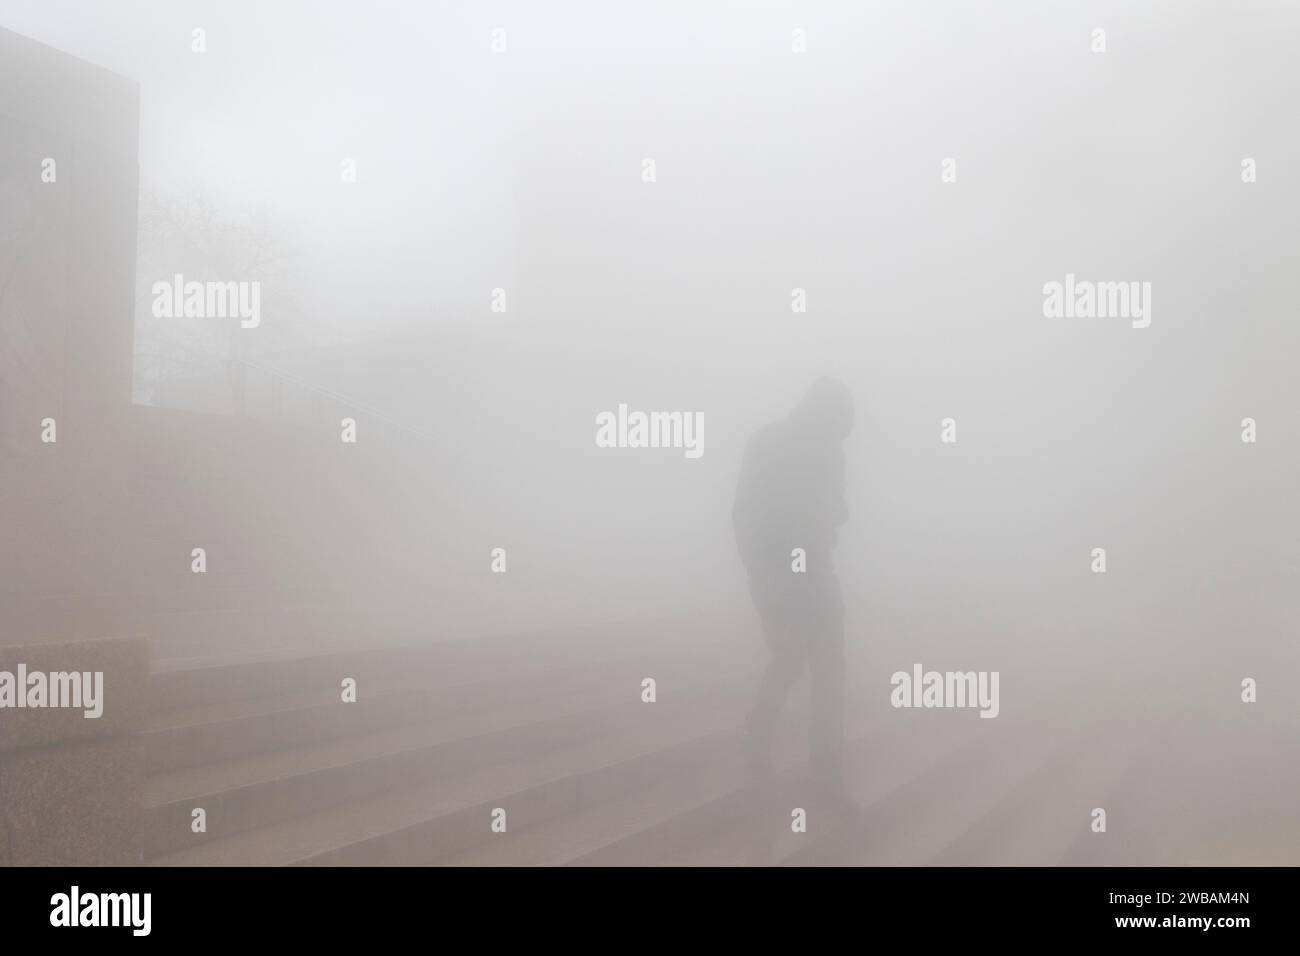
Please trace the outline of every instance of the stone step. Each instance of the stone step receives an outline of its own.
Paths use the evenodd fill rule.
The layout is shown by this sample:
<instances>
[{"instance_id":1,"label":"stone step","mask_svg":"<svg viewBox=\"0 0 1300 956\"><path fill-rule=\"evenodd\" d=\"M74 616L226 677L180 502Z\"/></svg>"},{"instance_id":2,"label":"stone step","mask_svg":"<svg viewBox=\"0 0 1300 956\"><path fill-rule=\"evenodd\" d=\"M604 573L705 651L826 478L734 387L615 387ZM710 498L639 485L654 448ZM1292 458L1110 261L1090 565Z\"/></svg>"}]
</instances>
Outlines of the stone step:
<instances>
[{"instance_id":1,"label":"stone step","mask_svg":"<svg viewBox=\"0 0 1300 956\"><path fill-rule=\"evenodd\" d=\"M1000 795L1021 766L1035 766L1040 757L1030 745L1036 740L1056 747L1056 730L1044 735L1043 726L1051 723L1051 715L1003 717L988 722L969 712L924 713L891 711L880 734L858 742L856 758L847 762L847 785L862 812L848 817L821 802L806 776L780 779L761 800L751 800L746 807L715 815L716 825L695 824L696 833L670 861L691 866L880 864L915 865L924 861L935 841L948 841L965 826L965 816L982 814L985 798L980 788L987 786ZM791 829L791 811L797 806L806 810L807 832L797 833Z\"/></svg>"},{"instance_id":2,"label":"stone step","mask_svg":"<svg viewBox=\"0 0 1300 956\"><path fill-rule=\"evenodd\" d=\"M1 598L6 626L14 634L24 634L23 642L103 637L146 637L152 640L154 660L195 654L197 649L229 646L232 633L240 637L263 626L285 628L286 611L323 607L328 620L338 621L340 612L323 601L320 592L286 588L209 586L204 588L182 586L167 588L160 585L149 591L122 590L91 594L27 594ZM5 644L8 631L0 636L0 644ZM255 633L249 637L254 641L263 635Z\"/></svg>"},{"instance_id":3,"label":"stone step","mask_svg":"<svg viewBox=\"0 0 1300 956\"><path fill-rule=\"evenodd\" d=\"M679 674L665 668L664 690L656 704L641 703L638 670L631 670L627 687L611 684L603 693L572 700L560 708L549 698L524 697L506 706L329 741L292 750L254 756L156 776L146 782L146 857L151 857L184 847L436 779L443 780L486 765L508 764L594 737L631 733L679 715L693 716L747 697L756 680L747 676L720 683L714 672L686 673L695 669L683 665ZM208 832L194 835L189 827L194 807L206 810Z\"/></svg>"},{"instance_id":4,"label":"stone step","mask_svg":"<svg viewBox=\"0 0 1300 956\"><path fill-rule=\"evenodd\" d=\"M743 785L743 756L731 737L727 739L728 747L690 772L674 775L604 804L578 806L575 811L527 828L512 831L439 861L442 866L557 866L573 864L585 856L688 813L704 803L723 798Z\"/></svg>"},{"instance_id":5,"label":"stone step","mask_svg":"<svg viewBox=\"0 0 1300 956\"><path fill-rule=\"evenodd\" d=\"M446 777L293 819L154 858L152 865L421 865L433 863L566 814L573 814L657 785L666 779L692 775L735 757L739 746L737 729L748 702L748 694L718 695L707 707L656 709L656 720L623 723L609 718L601 723L605 732L546 751L530 747L514 759L468 769ZM494 834L491 829L492 811L499 806L507 811L507 834Z\"/></svg>"},{"instance_id":6,"label":"stone step","mask_svg":"<svg viewBox=\"0 0 1300 956\"><path fill-rule=\"evenodd\" d=\"M1257 704L1241 704L1229 689L1216 713L1188 714L1165 724L1105 795L1094 804L1107 809L1107 832L1099 835L1084 828L1065 853L1064 862L1070 865L1163 866L1297 865L1300 861L1300 832L1295 823L1295 794L1300 791L1300 769L1293 757L1299 735L1293 726L1279 725L1262 716Z\"/></svg>"},{"instance_id":7,"label":"stone step","mask_svg":"<svg viewBox=\"0 0 1300 956\"><path fill-rule=\"evenodd\" d=\"M1091 809L1105 804L1105 797L1119 779L1150 749L1160 728L1146 722L1117 724L1100 722L1076 736L1019 783L1001 795L984 814L925 861L927 865L954 866L1061 866L1070 847L1083 835L1090 835Z\"/></svg>"},{"instance_id":8,"label":"stone step","mask_svg":"<svg viewBox=\"0 0 1300 956\"><path fill-rule=\"evenodd\" d=\"M190 710L222 702L256 700L316 690L324 686L337 687L343 677L353 677L361 687L372 681L381 683L401 674L435 675L446 684L489 679L510 668L531 664L543 669L586 660L600 660L640 652L650 663L672 659L679 651L721 643L757 649L758 639L732 622L721 621L712 626L702 623L666 626L661 623L633 625L602 624L523 634L461 638L394 640L387 634L373 635L369 646L358 648L355 632L321 635L329 653L287 654L277 649L260 656L243 649L225 659L160 661L153 681L153 706L156 713Z\"/></svg>"},{"instance_id":9,"label":"stone step","mask_svg":"<svg viewBox=\"0 0 1300 956\"><path fill-rule=\"evenodd\" d=\"M164 674L180 669L202 667L212 664L218 654L233 662L250 657L265 657L277 653L281 656L313 656L356 647L358 633L381 634L390 645L413 639L388 626L362 620L359 611L323 602L312 602L307 594L296 604L285 598L278 607L262 607L252 603L257 598L238 589L211 590L196 607L156 609L140 618L139 630L151 639L156 670Z\"/></svg>"},{"instance_id":10,"label":"stone step","mask_svg":"<svg viewBox=\"0 0 1300 956\"><path fill-rule=\"evenodd\" d=\"M672 652L672 662L664 661L664 649L630 649L620 644L597 648L582 662L563 661L557 668L548 660L515 655L493 666L491 679L449 683L457 673L410 667L359 686L356 702L343 704L337 679L314 690L255 700L229 700L154 715L143 735L150 774L158 774L313 744L353 734L366 734L401 725L441 720L453 722L525 699L541 709L546 701L563 713L566 701L618 700L640 692L641 678L654 675L666 694L674 693L673 681L699 674L724 676L736 669L747 670L756 659L752 642L695 646Z\"/></svg>"},{"instance_id":11,"label":"stone step","mask_svg":"<svg viewBox=\"0 0 1300 956\"><path fill-rule=\"evenodd\" d=\"M663 827L653 840L660 850L648 857L648 847L611 847L580 862L601 865L641 860L658 864L694 866L775 865L814 845L827 857L851 832L836 808L826 806L817 792L807 762L791 767L756 794L733 793ZM846 782L855 799L868 808L932 768L953 760L973 740L978 739L980 728L968 719L959 722L927 719L908 724L891 715L868 732L853 736L846 751ZM796 833L791 829L793 809L802 808L806 815L806 832Z\"/></svg>"},{"instance_id":12,"label":"stone step","mask_svg":"<svg viewBox=\"0 0 1300 956\"><path fill-rule=\"evenodd\" d=\"M991 808L1061 752L1073 752L1081 738L1081 731L1053 712L1033 714L1021 712L1016 719L1001 717L992 721L978 721L964 732L964 739L943 758L916 772L888 782L871 796L868 810L828 840L812 841L781 857L786 865L830 865L911 866L924 864L990 812Z\"/></svg>"},{"instance_id":13,"label":"stone step","mask_svg":"<svg viewBox=\"0 0 1300 956\"><path fill-rule=\"evenodd\" d=\"M695 831L708 833L711 823L700 818L741 804L749 793L741 748L732 746L712 761L690 773L668 776L618 799L500 836L478 847L440 861L445 865L468 866L521 865L642 865L689 840ZM793 704L774 741L774 765L782 775L807 772L806 707ZM856 705L846 717L846 730L851 734L861 732L872 721L871 709ZM699 826L685 828L693 833L681 834L680 822L693 819Z\"/></svg>"}]
</instances>

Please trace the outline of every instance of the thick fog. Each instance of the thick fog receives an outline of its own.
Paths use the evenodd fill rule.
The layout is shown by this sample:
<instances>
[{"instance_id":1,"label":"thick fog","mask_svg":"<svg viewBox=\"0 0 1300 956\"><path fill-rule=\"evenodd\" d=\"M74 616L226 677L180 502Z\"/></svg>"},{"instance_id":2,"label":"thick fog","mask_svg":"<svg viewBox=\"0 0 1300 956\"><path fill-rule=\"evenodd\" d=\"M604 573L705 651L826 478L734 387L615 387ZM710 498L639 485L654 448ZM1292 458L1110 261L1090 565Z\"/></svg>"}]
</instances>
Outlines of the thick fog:
<instances>
[{"instance_id":1,"label":"thick fog","mask_svg":"<svg viewBox=\"0 0 1300 956\"><path fill-rule=\"evenodd\" d=\"M1142 641L1178 645L1240 621L1244 605L1280 629L1296 526L1290 493L1297 457L1291 365L1299 338L1283 306L1294 238L1296 131L1284 118L1299 83L1282 40L1296 12L1261 3L1245 18L1214 4L985 4L661 4L642 10L604 4L43 3L3 5L7 26L139 81L142 216L137 294L136 401L228 414L231 401L220 362L232 356L365 407L406 442L440 509L423 509L432 590L447 600L492 587L492 613L611 617L747 603L729 517L741 450L755 428L786 415L815 377L833 374L852 389L860 415L846 447L850 514L837 554L856 626L885 613L989 637L1027 614L1040 627L1090 604L1089 550L1105 545L1113 563L1108 588L1143 610ZM190 279L262 279L261 325L151 317L151 283L188 269ZM595 447L596 414L618 408L702 413L704 454ZM1044 317L1044 284L1079 279L1152 283L1149 327L1118 319ZM508 586L479 574L498 545L509 552ZM1240 419L1258 420L1262 441L1242 447ZM1259 157L1259 182L1242 184L1244 156ZM264 263L249 254L247 236L274 249ZM1105 54L1089 49L1094 26L1107 30ZM952 417L957 443L940 442L941 420ZM206 31L206 51L192 51L192 29Z\"/></svg>"},{"instance_id":2,"label":"thick fog","mask_svg":"<svg viewBox=\"0 0 1300 956\"><path fill-rule=\"evenodd\" d=\"M362 428L396 430L441 508L421 510L433 589L447 601L492 587L492 613L606 617L747 604L728 515L743 445L758 426L784 416L818 375L840 377L857 398L858 425L846 445L850 514L837 555L856 624L886 612L989 635L1029 613L1038 627L1089 605L1089 550L1105 545L1113 561L1108 593L1143 609L1142 640L1176 645L1239 623L1247 605L1274 632L1290 612L1280 574L1294 570L1294 347L1285 265L1294 257L1296 131L1284 118L1299 83L1282 38L1297 22L1287 7L1166 4L662 4L644 10L599 4L4 3L7 26L139 81L141 226L137 288L136 401L229 414L232 402L221 362L231 357L374 412ZM152 317L151 284L188 268L191 278L263 281L261 324ZM596 415L625 403L631 410L700 412L704 454L596 447ZM1044 284L1079 279L1152 283L1148 328L1120 319L1044 317ZM509 550L508 586L479 574L496 546ZM1242 446L1242 418L1259 421L1260 443ZM1242 184L1240 163L1258 156L1259 182ZM1089 49L1094 26L1106 28L1105 54ZM940 442L941 420L952 417L957 443Z\"/></svg>"},{"instance_id":3,"label":"thick fog","mask_svg":"<svg viewBox=\"0 0 1300 956\"><path fill-rule=\"evenodd\" d=\"M1236 703L1243 678L1267 678L1271 700L1295 700L1300 423L1294 288L1300 172L1298 9L1279 2L700 3L86 2L0 0L0 25L139 84L138 184L131 420L121 478L123 559L106 572L55 574L52 590L145 593L157 655L191 658L244 649L529 633L611 622L647 645L717 628L761 654L760 632L792 607L829 614L834 586L775 600L746 552L751 493L784 569L839 581L848 668L886 714L889 675L914 665L1002 673L1002 714L1024 713L1071 687L1087 716L1108 716L1119 701L1166 721ZM232 589L308 590L328 610L287 625L284 612L213 622L154 597L194 585L187 554L207 543L215 581ZM17 284L0 329L14 328L34 281L15 252ZM6 200L17 221L38 203L15 173ZM50 148L31 132L11 152L24 171ZM188 315L189 282L232 290L215 315L211 288ZM1291 718L1276 710L1261 721L1293 744Z\"/></svg>"}]
</instances>

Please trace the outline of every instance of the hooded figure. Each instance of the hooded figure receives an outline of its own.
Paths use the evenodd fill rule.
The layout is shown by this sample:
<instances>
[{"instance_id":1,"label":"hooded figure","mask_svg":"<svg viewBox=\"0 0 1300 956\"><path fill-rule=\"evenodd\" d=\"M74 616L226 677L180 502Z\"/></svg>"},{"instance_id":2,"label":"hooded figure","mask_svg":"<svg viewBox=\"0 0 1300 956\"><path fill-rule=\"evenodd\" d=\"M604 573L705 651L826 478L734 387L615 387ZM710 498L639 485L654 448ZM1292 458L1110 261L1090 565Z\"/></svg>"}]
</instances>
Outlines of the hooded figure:
<instances>
[{"instance_id":1,"label":"hooded figure","mask_svg":"<svg viewBox=\"0 0 1300 956\"><path fill-rule=\"evenodd\" d=\"M811 698L810 751L817 782L825 797L845 807L850 804L845 793L842 766L843 658L843 600L831 557L838 529L848 519L842 442L852 430L855 409L850 391L837 379L820 378L786 419L763 427L752 437L745 450L733 510L733 523L737 544L772 657L746 728L750 776L761 778L770 772L770 748L775 725L790 689L806 665L809 669Z\"/></svg>"}]
</instances>

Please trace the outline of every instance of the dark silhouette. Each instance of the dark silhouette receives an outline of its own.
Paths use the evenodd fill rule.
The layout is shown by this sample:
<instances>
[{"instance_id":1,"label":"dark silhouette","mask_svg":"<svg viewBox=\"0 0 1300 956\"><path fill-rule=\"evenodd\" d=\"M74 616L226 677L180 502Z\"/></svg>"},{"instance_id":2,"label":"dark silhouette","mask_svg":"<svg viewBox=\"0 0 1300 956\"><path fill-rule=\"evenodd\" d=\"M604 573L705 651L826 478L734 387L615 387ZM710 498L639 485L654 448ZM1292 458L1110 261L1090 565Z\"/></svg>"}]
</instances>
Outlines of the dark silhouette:
<instances>
[{"instance_id":1,"label":"dark silhouette","mask_svg":"<svg viewBox=\"0 0 1300 956\"><path fill-rule=\"evenodd\" d=\"M749 441L744 455L732 516L739 552L748 573L749 587L772 656L746 727L749 775L757 782L770 774L772 734L790 689L807 665L811 681L810 757L821 795L845 809L850 809L843 778L843 599L831 559L837 528L847 520L844 455L841 444L853 428L854 404L847 387L832 378L818 380L788 418L761 428ZM797 549L803 549L805 570L797 570Z\"/></svg>"}]
</instances>

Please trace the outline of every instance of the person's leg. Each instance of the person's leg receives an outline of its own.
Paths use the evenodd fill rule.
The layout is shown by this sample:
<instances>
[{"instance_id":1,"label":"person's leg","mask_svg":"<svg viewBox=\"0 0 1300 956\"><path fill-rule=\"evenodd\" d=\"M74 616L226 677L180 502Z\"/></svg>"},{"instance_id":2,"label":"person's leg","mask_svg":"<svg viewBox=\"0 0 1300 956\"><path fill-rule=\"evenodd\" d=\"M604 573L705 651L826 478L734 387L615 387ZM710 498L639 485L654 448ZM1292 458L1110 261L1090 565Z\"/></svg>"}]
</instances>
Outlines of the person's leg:
<instances>
[{"instance_id":1,"label":"person's leg","mask_svg":"<svg viewBox=\"0 0 1300 956\"><path fill-rule=\"evenodd\" d=\"M767 776L771 769L771 747L777 721L791 688L800 675L804 662L803 648L793 635L774 634L768 629L771 658L765 672L754 704L746 722L746 752L747 768L752 781Z\"/></svg>"},{"instance_id":2,"label":"person's leg","mask_svg":"<svg viewBox=\"0 0 1300 956\"><path fill-rule=\"evenodd\" d=\"M811 708L809 746L812 766L820 789L834 796L843 795L845 788L843 765L843 699L844 693L843 640L824 637L812 642L809 651Z\"/></svg>"},{"instance_id":3,"label":"person's leg","mask_svg":"<svg viewBox=\"0 0 1300 956\"><path fill-rule=\"evenodd\" d=\"M843 764L844 639L843 634L843 605L838 583L832 578L825 584L818 616L818 626L809 643L809 660L811 707L810 722L810 758L820 789L837 798L845 795Z\"/></svg>"}]
</instances>

